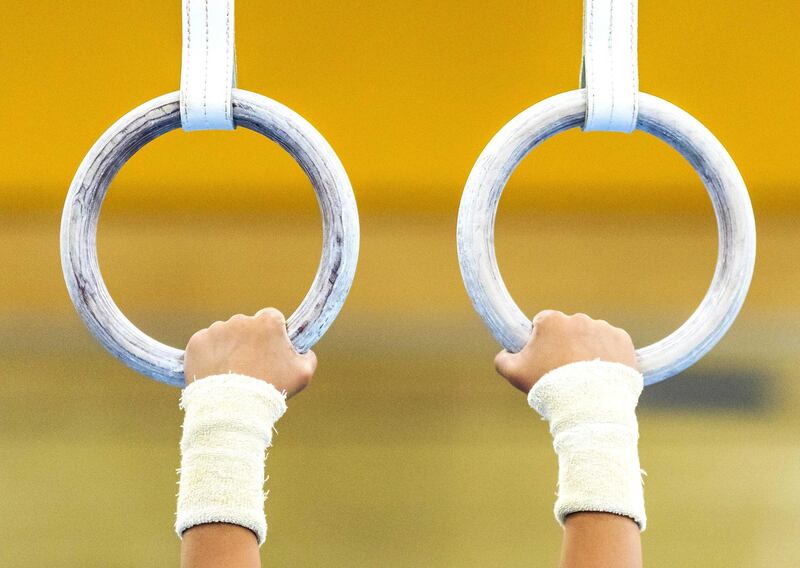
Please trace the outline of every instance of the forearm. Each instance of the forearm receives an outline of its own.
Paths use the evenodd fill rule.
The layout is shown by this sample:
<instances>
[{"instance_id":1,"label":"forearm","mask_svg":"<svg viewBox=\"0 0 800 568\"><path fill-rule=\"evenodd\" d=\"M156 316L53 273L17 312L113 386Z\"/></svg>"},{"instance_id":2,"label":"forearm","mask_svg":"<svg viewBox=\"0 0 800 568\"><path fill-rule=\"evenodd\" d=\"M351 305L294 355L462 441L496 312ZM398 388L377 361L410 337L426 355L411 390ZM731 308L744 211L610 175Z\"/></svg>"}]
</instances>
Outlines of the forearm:
<instances>
[{"instance_id":1,"label":"forearm","mask_svg":"<svg viewBox=\"0 0 800 568\"><path fill-rule=\"evenodd\" d=\"M193 335L185 351L184 372L188 385L182 395L181 406L185 411L181 449L180 485L175 528L181 540L182 568L256 568L260 567L259 548L266 538L267 524L264 510L265 452L271 444L274 425L286 411L286 399L305 389L316 368L316 357L312 351L298 354L288 335L286 321L282 314L273 308L265 308L252 317L237 314L225 322L219 321Z\"/></svg>"},{"instance_id":2,"label":"forearm","mask_svg":"<svg viewBox=\"0 0 800 568\"><path fill-rule=\"evenodd\" d=\"M642 559L640 529L632 519L614 514L593 512L582 512L569 515L565 521L561 561L561 568L642 568Z\"/></svg>"},{"instance_id":3,"label":"forearm","mask_svg":"<svg viewBox=\"0 0 800 568\"><path fill-rule=\"evenodd\" d=\"M259 545L254 533L240 526L222 523L197 525L184 533L181 546L181 568L260 568Z\"/></svg>"}]
</instances>

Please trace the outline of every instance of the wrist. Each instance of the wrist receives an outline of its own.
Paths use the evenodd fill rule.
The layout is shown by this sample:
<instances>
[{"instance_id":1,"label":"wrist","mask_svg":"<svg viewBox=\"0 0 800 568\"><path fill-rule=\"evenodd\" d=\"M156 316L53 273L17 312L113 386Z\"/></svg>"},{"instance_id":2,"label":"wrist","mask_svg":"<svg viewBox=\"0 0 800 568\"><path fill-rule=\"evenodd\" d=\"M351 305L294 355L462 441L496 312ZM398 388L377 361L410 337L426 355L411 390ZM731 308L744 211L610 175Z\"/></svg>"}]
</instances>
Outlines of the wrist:
<instances>
[{"instance_id":1,"label":"wrist","mask_svg":"<svg viewBox=\"0 0 800 568\"><path fill-rule=\"evenodd\" d=\"M226 374L204 378L189 385L183 392L181 406L185 411L185 415L181 448L182 458L181 462L176 529L179 536L192 527L212 523L228 523L244 527L255 533L259 543L263 543L267 530L264 512L264 462L266 449L271 443L274 423L286 412L285 396L269 383L242 375Z\"/></svg>"},{"instance_id":2,"label":"wrist","mask_svg":"<svg viewBox=\"0 0 800 568\"><path fill-rule=\"evenodd\" d=\"M640 373L627 365L600 361L586 361L566 365L547 373L531 390L528 397L530 405L549 422L555 450L559 459L559 488L555 511L558 521L563 525L567 515L578 512L607 512L632 518L644 531L646 519L638 451L638 426L635 409L643 387L643 379Z\"/></svg>"}]
</instances>

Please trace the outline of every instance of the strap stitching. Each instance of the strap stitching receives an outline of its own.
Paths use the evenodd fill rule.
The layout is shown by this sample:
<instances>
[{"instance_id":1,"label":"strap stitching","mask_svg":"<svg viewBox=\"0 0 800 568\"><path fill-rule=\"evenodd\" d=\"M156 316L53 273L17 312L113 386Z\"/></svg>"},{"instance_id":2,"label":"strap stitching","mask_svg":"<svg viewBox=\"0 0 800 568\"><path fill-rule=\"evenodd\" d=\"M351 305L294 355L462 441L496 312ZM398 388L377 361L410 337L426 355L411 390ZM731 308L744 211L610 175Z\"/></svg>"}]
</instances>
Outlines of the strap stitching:
<instances>
[{"instance_id":1,"label":"strap stitching","mask_svg":"<svg viewBox=\"0 0 800 568\"><path fill-rule=\"evenodd\" d=\"M231 28L231 19L230 15L231 9L231 0L226 0L226 68L225 77L227 82L226 86L225 107L224 111L226 120L231 120L230 112L231 110L231 101L232 79L228 80L231 75L230 64Z\"/></svg>"},{"instance_id":2,"label":"strap stitching","mask_svg":"<svg viewBox=\"0 0 800 568\"><path fill-rule=\"evenodd\" d=\"M636 129L639 104L638 89L638 48L636 43L637 33L636 27L637 19L637 2L632 2L630 8L630 52L636 56L631 58L631 76L633 80L631 87L634 103L631 112L631 131Z\"/></svg>"},{"instance_id":3,"label":"strap stitching","mask_svg":"<svg viewBox=\"0 0 800 568\"><path fill-rule=\"evenodd\" d=\"M587 33L587 53L591 54L592 47L594 43L593 33L594 27L594 16L595 4L594 0L590 0L590 11L588 28ZM595 69L595 65L590 65L590 81L587 85L587 90L591 96L591 108L587 109L587 113L593 114L596 106L596 90L590 85L594 85ZM591 57L587 57L587 64L591 63Z\"/></svg>"},{"instance_id":4,"label":"strap stitching","mask_svg":"<svg viewBox=\"0 0 800 568\"><path fill-rule=\"evenodd\" d=\"M186 27L187 31L186 46L186 65L187 69L191 69L191 40L192 36L191 21L191 2L185 2L186 10ZM188 120L190 104L188 95L186 96L189 91L191 73L185 73L185 83L182 87L181 99L181 108L182 118L184 122Z\"/></svg>"},{"instance_id":5,"label":"strap stitching","mask_svg":"<svg viewBox=\"0 0 800 568\"><path fill-rule=\"evenodd\" d=\"M631 132L636 129L639 105L638 57L637 46L638 0L585 0L583 70L581 81L587 96L587 113L583 129L593 131L614 131ZM620 65L625 57L629 58L629 73L624 72ZM621 42L623 33L629 33L627 50ZM629 10L623 10L622 2L629 2ZM626 14L629 18L628 22L621 21ZM598 37L598 31L605 31L602 35ZM619 116L622 111L625 115Z\"/></svg>"},{"instance_id":6,"label":"strap stitching","mask_svg":"<svg viewBox=\"0 0 800 568\"><path fill-rule=\"evenodd\" d=\"M208 0L205 0L204 4L205 6L205 51L204 74L203 105L203 114L206 127L210 126L208 118L207 105L208 90L209 60L209 13Z\"/></svg>"},{"instance_id":7,"label":"strap stitching","mask_svg":"<svg viewBox=\"0 0 800 568\"><path fill-rule=\"evenodd\" d=\"M616 4L615 0L612 0L610 4L610 23L607 42L608 51L613 55L609 58L610 64L609 72L612 79L610 94L611 103L608 122L613 123L614 119L616 100L616 82L613 81L614 73L614 60L613 56L614 32L614 12Z\"/></svg>"}]
</instances>

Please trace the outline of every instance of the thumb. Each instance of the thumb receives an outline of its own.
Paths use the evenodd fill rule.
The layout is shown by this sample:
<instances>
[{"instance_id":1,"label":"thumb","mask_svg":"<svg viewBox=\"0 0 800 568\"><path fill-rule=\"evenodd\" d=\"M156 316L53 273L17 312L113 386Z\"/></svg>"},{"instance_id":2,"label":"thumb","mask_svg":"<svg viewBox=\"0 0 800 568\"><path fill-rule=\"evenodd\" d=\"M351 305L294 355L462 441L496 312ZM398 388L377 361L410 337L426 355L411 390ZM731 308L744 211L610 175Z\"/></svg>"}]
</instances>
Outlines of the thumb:
<instances>
[{"instance_id":1,"label":"thumb","mask_svg":"<svg viewBox=\"0 0 800 568\"><path fill-rule=\"evenodd\" d=\"M510 376L513 372L516 366L516 354L505 350L499 352L495 358L495 367L497 371L501 376L506 377Z\"/></svg>"},{"instance_id":2,"label":"thumb","mask_svg":"<svg viewBox=\"0 0 800 568\"><path fill-rule=\"evenodd\" d=\"M315 352L310 350L297 356L303 361L304 361L308 368L312 374L316 371L318 361Z\"/></svg>"}]
</instances>

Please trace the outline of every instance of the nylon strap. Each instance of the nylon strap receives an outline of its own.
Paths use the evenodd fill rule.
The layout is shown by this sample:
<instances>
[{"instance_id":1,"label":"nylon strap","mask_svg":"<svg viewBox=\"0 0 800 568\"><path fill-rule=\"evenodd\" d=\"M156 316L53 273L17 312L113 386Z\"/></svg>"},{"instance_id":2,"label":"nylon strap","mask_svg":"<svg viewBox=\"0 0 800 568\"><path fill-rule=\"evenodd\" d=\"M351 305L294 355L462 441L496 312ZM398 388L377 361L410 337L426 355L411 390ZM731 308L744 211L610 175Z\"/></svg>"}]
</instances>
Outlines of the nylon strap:
<instances>
[{"instance_id":1,"label":"nylon strap","mask_svg":"<svg viewBox=\"0 0 800 568\"><path fill-rule=\"evenodd\" d=\"M581 87L586 88L588 105L584 131L608 131L631 132L635 130L637 121L639 84L638 73L638 0L584 0L583 61L581 75Z\"/></svg>"},{"instance_id":2,"label":"nylon strap","mask_svg":"<svg viewBox=\"0 0 800 568\"><path fill-rule=\"evenodd\" d=\"M182 127L185 131L200 130L230 130L235 128L232 113L232 90L236 85L236 71L234 21L234 0L182 0L183 40L180 107Z\"/></svg>"}]
</instances>

